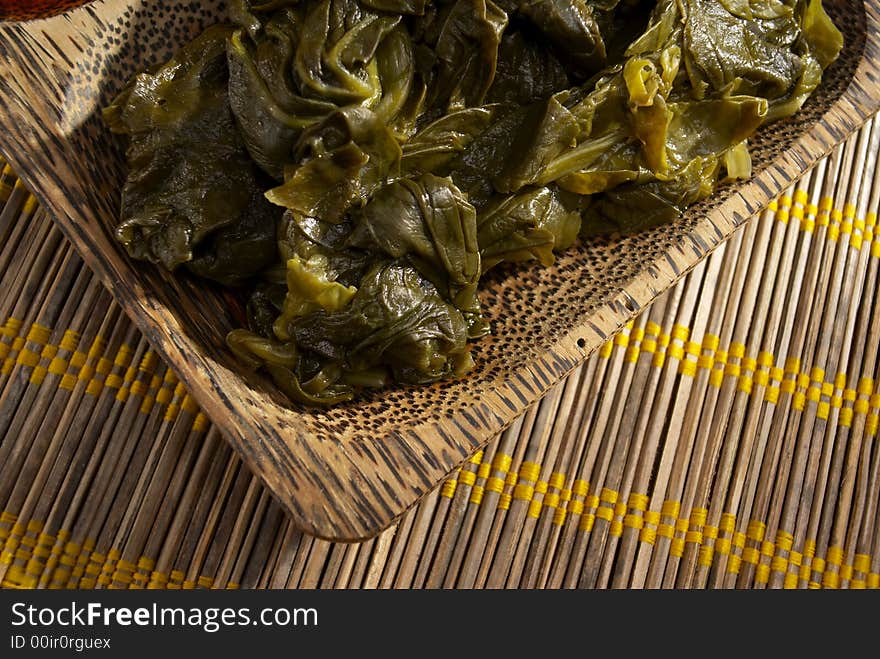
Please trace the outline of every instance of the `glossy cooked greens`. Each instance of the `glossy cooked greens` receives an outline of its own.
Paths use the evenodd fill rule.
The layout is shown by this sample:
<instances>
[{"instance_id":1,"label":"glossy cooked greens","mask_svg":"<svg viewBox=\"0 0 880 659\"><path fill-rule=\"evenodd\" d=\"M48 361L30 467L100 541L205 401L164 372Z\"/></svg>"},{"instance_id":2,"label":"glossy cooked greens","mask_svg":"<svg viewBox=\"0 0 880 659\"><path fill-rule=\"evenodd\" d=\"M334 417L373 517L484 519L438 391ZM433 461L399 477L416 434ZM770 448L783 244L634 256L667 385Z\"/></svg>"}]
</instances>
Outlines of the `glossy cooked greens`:
<instances>
[{"instance_id":1,"label":"glossy cooked greens","mask_svg":"<svg viewBox=\"0 0 880 659\"><path fill-rule=\"evenodd\" d=\"M720 181L750 176L748 138L763 124L799 110L843 45L841 35L815 0L231 0L228 24L211 27L166 63L135 77L104 112L111 129L129 136L128 165L118 236L132 256L238 287L247 295L248 328L231 331L227 344L246 363L265 370L292 399L309 404L331 404L350 399L361 387L380 387L392 382L424 383L462 375L473 366L468 342L491 331L477 295L480 276L498 263L536 260L546 265L581 236L642 229L675 219L685 207L710 194Z\"/></svg>"}]
</instances>

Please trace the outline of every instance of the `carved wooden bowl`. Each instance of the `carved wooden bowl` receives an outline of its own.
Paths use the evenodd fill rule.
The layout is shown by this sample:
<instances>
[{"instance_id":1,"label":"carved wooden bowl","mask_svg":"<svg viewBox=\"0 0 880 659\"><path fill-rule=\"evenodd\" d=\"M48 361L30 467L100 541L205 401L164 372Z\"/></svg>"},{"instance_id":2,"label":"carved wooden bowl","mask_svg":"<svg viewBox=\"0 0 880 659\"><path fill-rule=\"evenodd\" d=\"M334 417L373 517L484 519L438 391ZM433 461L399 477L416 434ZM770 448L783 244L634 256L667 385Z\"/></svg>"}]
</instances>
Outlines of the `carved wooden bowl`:
<instances>
[{"instance_id":1,"label":"carved wooden bowl","mask_svg":"<svg viewBox=\"0 0 880 659\"><path fill-rule=\"evenodd\" d=\"M845 34L846 46L839 60L827 71L821 88L795 118L765 127L752 144L754 175L750 181L724 188L671 225L630 237L578 244L549 268L531 264L499 271L488 279L480 297L494 333L474 346L477 366L465 379L424 387L397 387L324 411L292 405L267 379L245 371L225 347L224 334L236 324L222 290L130 260L113 237L124 170L121 141L109 133L99 113L132 74L171 56L175 49L223 15L222 1L99 0L52 18L0 25L0 149L99 277L183 381L201 406L303 531L328 539L352 540L370 537L389 525L475 451L490 440L648 304L868 118L880 105L880 0L825 0L830 14Z\"/></svg>"}]
</instances>

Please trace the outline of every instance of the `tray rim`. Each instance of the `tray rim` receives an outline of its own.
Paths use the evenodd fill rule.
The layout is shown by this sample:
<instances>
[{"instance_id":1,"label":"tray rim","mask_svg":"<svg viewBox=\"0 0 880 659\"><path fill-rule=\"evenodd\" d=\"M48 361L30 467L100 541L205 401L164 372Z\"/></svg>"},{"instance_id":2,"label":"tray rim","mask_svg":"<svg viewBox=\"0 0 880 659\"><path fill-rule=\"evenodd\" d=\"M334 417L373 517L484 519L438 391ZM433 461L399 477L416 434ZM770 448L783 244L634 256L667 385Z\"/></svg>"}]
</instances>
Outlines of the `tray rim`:
<instances>
[{"instance_id":1,"label":"tray rim","mask_svg":"<svg viewBox=\"0 0 880 659\"><path fill-rule=\"evenodd\" d=\"M535 362L516 371L516 379L534 384L538 393L527 393L528 403L513 412L510 401L517 401L524 395L510 378L468 409L469 414L395 432L380 439L383 453L395 449L419 459L414 447L420 432L440 434L446 443L445 461L430 469L431 486L420 485L416 492L405 482L396 483L401 505L367 521L354 510L349 517L304 515L290 498L296 493L270 480L272 470L258 454L260 426L236 413L205 376L194 367L181 345L163 340L168 329L159 325L145 310L143 298L116 285L116 273L101 259L91 238L61 207L44 181L32 180L26 157L12 149L5 131L0 131L0 149L86 263L189 390L194 399L292 518L294 525L307 534L333 541L358 541L373 537L386 529L472 455L510 425L635 316L705 258L754 214L764 209L779 194L862 125L880 106L880 0L864 0L866 30L864 50L848 86L813 127L794 139L789 148L752 179L730 193L724 201L698 223L687 236L699 235L707 247L699 258L686 260L683 250L671 250L630 280L620 291L546 350ZM384 479L378 468L372 473L360 473L364 479ZM333 496L347 496L344 486L334 490ZM66 13L37 23L65 20ZM339 485L352 485L351 481L338 480ZM0 109L0 119L10 121ZM9 66L0 62L0 72Z\"/></svg>"}]
</instances>

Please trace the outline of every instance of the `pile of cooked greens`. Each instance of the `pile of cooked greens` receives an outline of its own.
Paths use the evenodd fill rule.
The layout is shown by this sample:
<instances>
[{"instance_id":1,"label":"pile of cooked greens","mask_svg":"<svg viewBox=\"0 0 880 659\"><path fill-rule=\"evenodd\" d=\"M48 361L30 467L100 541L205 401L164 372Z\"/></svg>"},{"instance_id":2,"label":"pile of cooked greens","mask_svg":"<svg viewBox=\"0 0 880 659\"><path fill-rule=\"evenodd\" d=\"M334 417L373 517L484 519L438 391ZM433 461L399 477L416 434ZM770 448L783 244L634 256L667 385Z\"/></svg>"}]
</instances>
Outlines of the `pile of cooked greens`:
<instances>
[{"instance_id":1,"label":"pile of cooked greens","mask_svg":"<svg viewBox=\"0 0 880 659\"><path fill-rule=\"evenodd\" d=\"M481 275L499 263L535 260L546 265L581 236L634 231L670 221L725 180L749 177L751 169L747 140L762 124L791 115L800 108L842 46L842 37L816 0L232 0L227 24L211 26L168 62L133 78L104 113L112 130L129 136L127 178L117 236L132 256L240 288L247 297L248 328L231 331L227 344L246 363L262 369L295 401L326 405L350 399L359 389L397 382L424 383L465 374L473 365L468 342L491 331L477 295Z\"/></svg>"}]
</instances>

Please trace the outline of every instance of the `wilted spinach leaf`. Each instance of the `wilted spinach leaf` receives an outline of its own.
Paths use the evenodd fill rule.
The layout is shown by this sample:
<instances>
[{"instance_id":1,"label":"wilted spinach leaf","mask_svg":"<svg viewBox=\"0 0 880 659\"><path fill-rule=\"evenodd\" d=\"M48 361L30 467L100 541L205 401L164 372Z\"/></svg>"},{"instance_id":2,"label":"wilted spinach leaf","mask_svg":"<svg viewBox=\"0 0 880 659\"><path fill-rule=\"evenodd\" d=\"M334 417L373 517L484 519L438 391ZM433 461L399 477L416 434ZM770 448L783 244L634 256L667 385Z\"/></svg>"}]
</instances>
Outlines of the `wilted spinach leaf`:
<instances>
[{"instance_id":1,"label":"wilted spinach leaf","mask_svg":"<svg viewBox=\"0 0 880 659\"><path fill-rule=\"evenodd\" d=\"M254 190L258 187L257 173L234 123L227 99L226 41L231 34L231 27L218 26L210 28L166 64L151 72L139 74L105 111L111 130L129 135L127 155L130 172L122 193L122 222L117 229L117 236L133 257L148 260L170 269L193 259L193 248L217 230L237 224L252 214L249 208Z\"/></svg>"},{"instance_id":2,"label":"wilted spinach leaf","mask_svg":"<svg viewBox=\"0 0 880 659\"><path fill-rule=\"evenodd\" d=\"M111 130L128 135L128 172L117 235L132 256L234 286L246 294L248 327L228 334L229 349L248 366L262 369L291 399L307 405L329 405L352 399L360 389L462 376L473 366L468 342L491 331L477 295L481 276L499 263L535 260L546 266L580 237L645 229L676 219L687 206L711 194L720 181L750 177L749 138L765 123L789 116L802 106L842 47L842 37L817 0L230 0L228 25L212 26L167 63L134 77L104 113Z\"/></svg>"}]
</instances>

